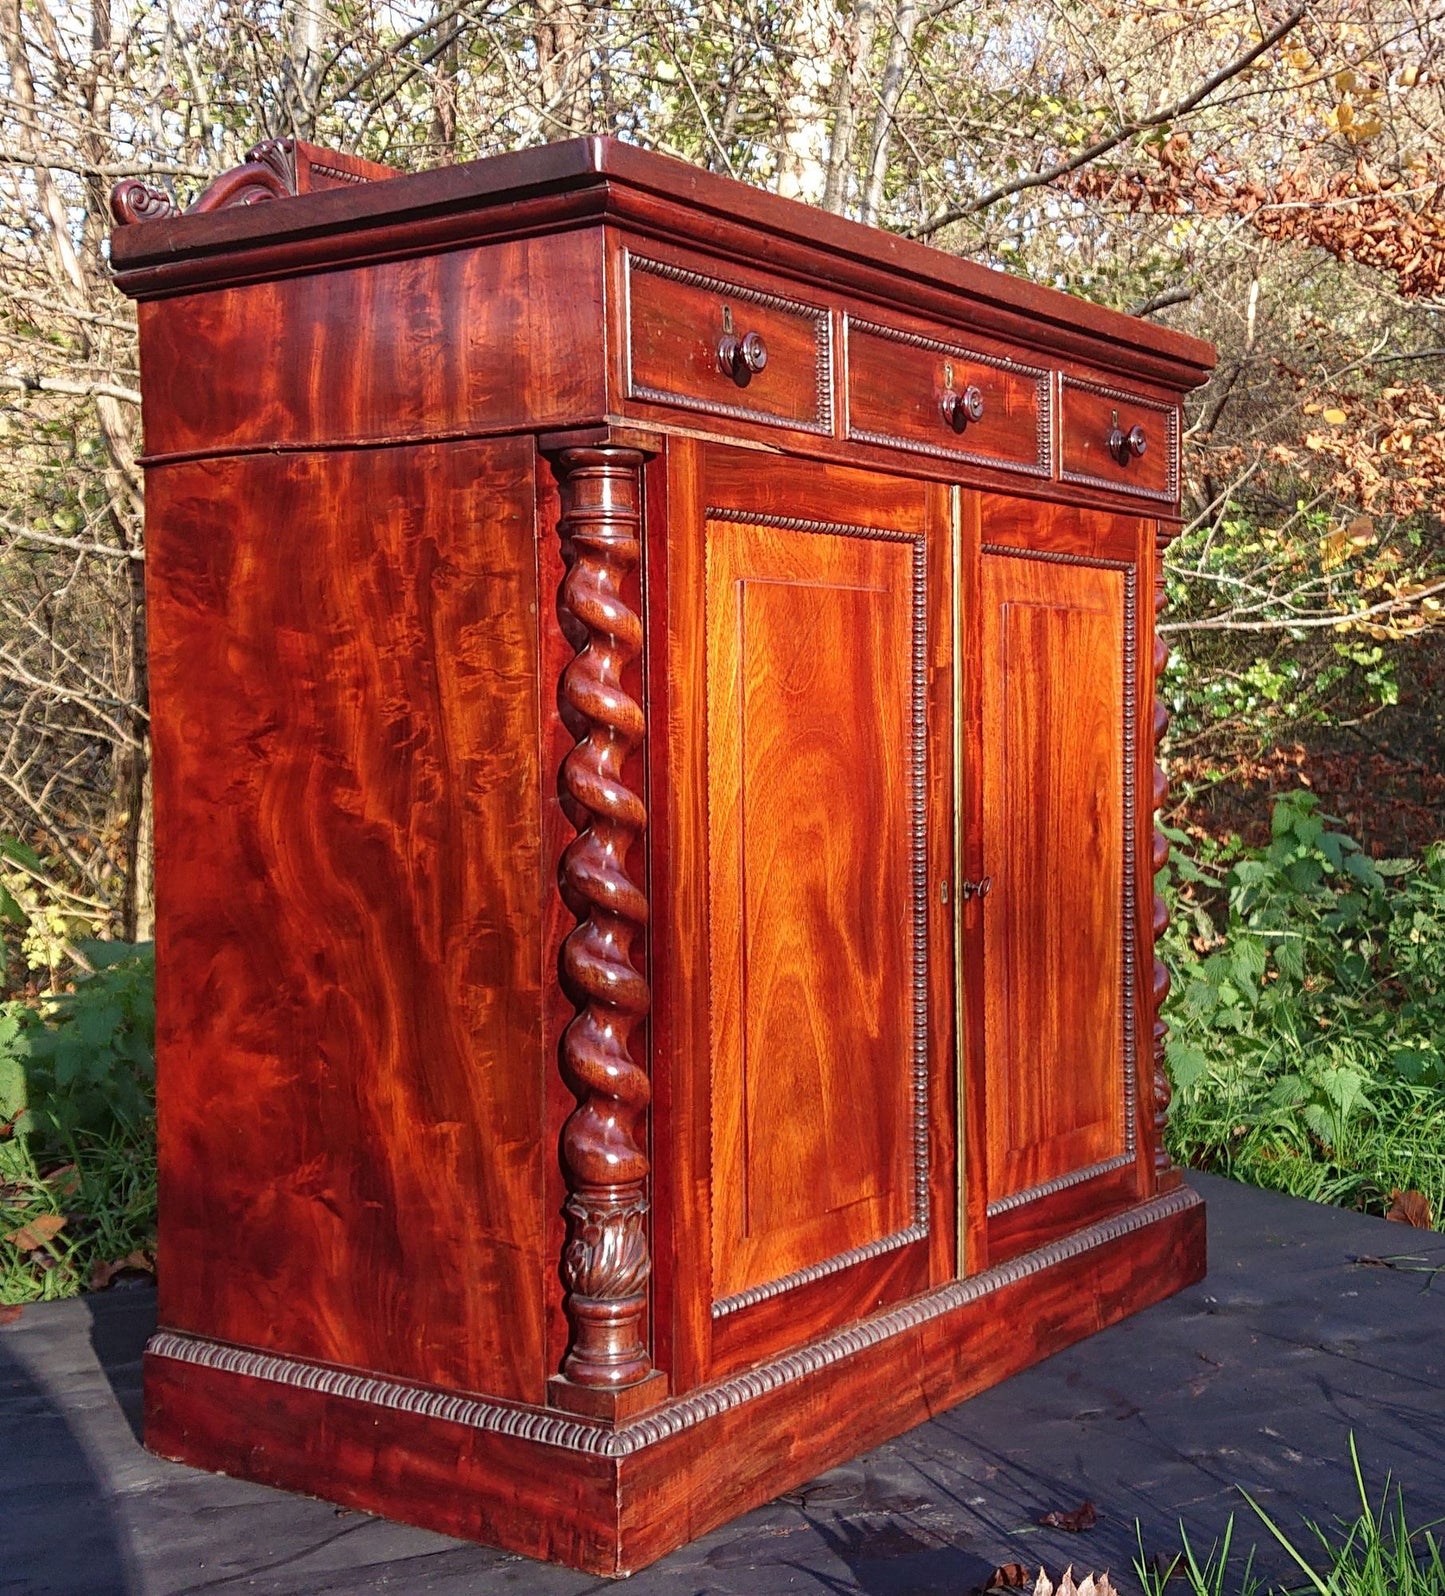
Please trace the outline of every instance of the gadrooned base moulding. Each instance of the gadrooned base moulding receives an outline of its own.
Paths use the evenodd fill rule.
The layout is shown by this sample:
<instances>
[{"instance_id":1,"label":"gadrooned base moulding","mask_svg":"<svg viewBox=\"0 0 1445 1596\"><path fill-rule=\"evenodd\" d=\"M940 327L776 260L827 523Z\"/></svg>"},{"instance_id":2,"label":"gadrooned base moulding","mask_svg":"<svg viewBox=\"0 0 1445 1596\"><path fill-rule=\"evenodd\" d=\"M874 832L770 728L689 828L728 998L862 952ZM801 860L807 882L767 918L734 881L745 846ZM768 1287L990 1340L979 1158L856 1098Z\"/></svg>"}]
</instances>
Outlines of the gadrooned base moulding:
<instances>
[{"instance_id":1,"label":"gadrooned base moulding","mask_svg":"<svg viewBox=\"0 0 1445 1596\"><path fill-rule=\"evenodd\" d=\"M161 1457L331 1500L440 1532L571 1565L594 1575L625 1575L821 1471L1202 1278L1206 1268L1203 1200L1182 1186L988 1271L887 1309L777 1359L677 1398L619 1427L216 1342L164 1328L154 1335L145 1358L145 1444Z\"/></svg>"}]
</instances>

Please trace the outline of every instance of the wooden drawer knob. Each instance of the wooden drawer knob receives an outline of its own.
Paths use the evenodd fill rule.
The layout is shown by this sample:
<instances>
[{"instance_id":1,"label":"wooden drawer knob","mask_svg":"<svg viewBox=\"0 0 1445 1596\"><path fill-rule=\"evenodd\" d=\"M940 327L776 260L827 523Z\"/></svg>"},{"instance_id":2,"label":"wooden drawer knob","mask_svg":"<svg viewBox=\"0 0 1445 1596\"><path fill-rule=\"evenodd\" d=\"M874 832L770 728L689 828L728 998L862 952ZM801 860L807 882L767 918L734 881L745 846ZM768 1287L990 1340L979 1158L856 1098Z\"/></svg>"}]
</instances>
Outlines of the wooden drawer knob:
<instances>
[{"instance_id":1,"label":"wooden drawer knob","mask_svg":"<svg viewBox=\"0 0 1445 1596\"><path fill-rule=\"evenodd\" d=\"M1116 413L1108 441L1109 452L1120 465L1127 465L1132 458L1144 456L1147 448L1147 438L1142 426L1135 424L1126 433L1121 427Z\"/></svg>"},{"instance_id":2,"label":"wooden drawer knob","mask_svg":"<svg viewBox=\"0 0 1445 1596\"><path fill-rule=\"evenodd\" d=\"M957 433L962 433L969 424L980 421L984 413L984 398L978 386L968 385L961 394L951 391L946 393L942 401L942 410L945 421Z\"/></svg>"},{"instance_id":3,"label":"wooden drawer knob","mask_svg":"<svg viewBox=\"0 0 1445 1596\"><path fill-rule=\"evenodd\" d=\"M739 337L730 332L725 333L718 345L718 359L720 368L731 376L741 386L746 384L766 367L768 359L766 345L761 335L754 331Z\"/></svg>"}]
</instances>

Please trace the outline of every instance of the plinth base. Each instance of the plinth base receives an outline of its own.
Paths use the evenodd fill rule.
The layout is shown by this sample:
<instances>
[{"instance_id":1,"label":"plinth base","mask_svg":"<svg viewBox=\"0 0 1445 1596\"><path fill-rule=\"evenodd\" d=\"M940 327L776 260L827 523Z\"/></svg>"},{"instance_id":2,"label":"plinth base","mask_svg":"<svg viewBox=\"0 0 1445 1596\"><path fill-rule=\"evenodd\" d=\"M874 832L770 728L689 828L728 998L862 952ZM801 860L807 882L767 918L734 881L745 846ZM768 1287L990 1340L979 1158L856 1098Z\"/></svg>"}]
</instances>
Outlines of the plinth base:
<instances>
[{"instance_id":1,"label":"plinth base","mask_svg":"<svg viewBox=\"0 0 1445 1596\"><path fill-rule=\"evenodd\" d=\"M145 1444L160 1456L604 1575L631 1573L729 1519L1204 1277L1205 1231L1202 1199L1182 1187L975 1277L950 1283L743 1373L675 1398L615 1425L550 1409L518 1406L159 1330L145 1356Z\"/></svg>"}]
</instances>

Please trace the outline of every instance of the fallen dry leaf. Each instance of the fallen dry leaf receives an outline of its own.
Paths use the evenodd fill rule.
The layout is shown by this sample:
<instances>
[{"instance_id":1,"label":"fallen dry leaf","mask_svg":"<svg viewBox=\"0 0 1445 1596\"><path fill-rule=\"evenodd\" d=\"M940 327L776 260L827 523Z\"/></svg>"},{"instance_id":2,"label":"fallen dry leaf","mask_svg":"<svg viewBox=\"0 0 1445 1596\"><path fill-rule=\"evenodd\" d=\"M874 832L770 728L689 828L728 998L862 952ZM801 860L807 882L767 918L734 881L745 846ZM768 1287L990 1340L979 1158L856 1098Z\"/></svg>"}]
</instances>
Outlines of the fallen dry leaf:
<instances>
[{"instance_id":1,"label":"fallen dry leaf","mask_svg":"<svg viewBox=\"0 0 1445 1596\"><path fill-rule=\"evenodd\" d=\"M22 1305L16 1304L0 1304L0 1327L13 1323L19 1319L23 1311Z\"/></svg>"},{"instance_id":2,"label":"fallen dry leaf","mask_svg":"<svg viewBox=\"0 0 1445 1596\"><path fill-rule=\"evenodd\" d=\"M1433 1229L1432 1211L1428 1200L1421 1192L1414 1190L1403 1192L1397 1189L1392 1192L1392 1204L1386 1215L1386 1219L1418 1228Z\"/></svg>"},{"instance_id":3,"label":"fallen dry leaf","mask_svg":"<svg viewBox=\"0 0 1445 1596\"><path fill-rule=\"evenodd\" d=\"M94 1292L106 1289L118 1275L128 1272L154 1274L154 1263L150 1255L137 1249L120 1260L98 1262L93 1269L89 1289Z\"/></svg>"},{"instance_id":4,"label":"fallen dry leaf","mask_svg":"<svg viewBox=\"0 0 1445 1596\"><path fill-rule=\"evenodd\" d=\"M1038 1521L1041 1526L1063 1530L1072 1533L1079 1533L1093 1528L1097 1521L1097 1513L1093 1503L1086 1500L1079 1508L1071 1512L1055 1511L1046 1514Z\"/></svg>"},{"instance_id":5,"label":"fallen dry leaf","mask_svg":"<svg viewBox=\"0 0 1445 1596\"><path fill-rule=\"evenodd\" d=\"M6 1235L3 1239L17 1247L21 1252L31 1252L39 1249L54 1237L67 1223L62 1215L47 1214L38 1216Z\"/></svg>"},{"instance_id":6,"label":"fallen dry leaf","mask_svg":"<svg viewBox=\"0 0 1445 1596\"><path fill-rule=\"evenodd\" d=\"M1087 1575L1080 1583L1074 1583L1071 1564L1065 1571L1057 1588L1052 1585L1044 1570L1040 1568L1038 1579L1034 1587L1033 1596L1118 1596L1109 1580L1107 1571L1097 1577L1092 1574Z\"/></svg>"},{"instance_id":7,"label":"fallen dry leaf","mask_svg":"<svg viewBox=\"0 0 1445 1596\"><path fill-rule=\"evenodd\" d=\"M72 1163L56 1170L46 1177L46 1182L56 1194L62 1197L73 1196L80 1188L80 1176L76 1165Z\"/></svg>"},{"instance_id":8,"label":"fallen dry leaf","mask_svg":"<svg viewBox=\"0 0 1445 1596\"><path fill-rule=\"evenodd\" d=\"M1030 1582L1028 1571L1024 1564L1014 1562L995 1568L985 1587L986 1591L1026 1589Z\"/></svg>"}]
</instances>

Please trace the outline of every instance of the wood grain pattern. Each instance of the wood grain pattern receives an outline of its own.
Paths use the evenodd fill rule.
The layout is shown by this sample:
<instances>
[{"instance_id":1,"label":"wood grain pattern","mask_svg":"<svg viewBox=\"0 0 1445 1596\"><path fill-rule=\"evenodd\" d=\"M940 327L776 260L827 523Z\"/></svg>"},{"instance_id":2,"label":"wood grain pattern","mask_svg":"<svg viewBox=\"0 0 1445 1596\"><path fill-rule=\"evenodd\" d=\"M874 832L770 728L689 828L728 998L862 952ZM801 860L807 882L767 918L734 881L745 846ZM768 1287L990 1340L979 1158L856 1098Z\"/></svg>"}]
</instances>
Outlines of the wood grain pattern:
<instances>
[{"instance_id":1,"label":"wood grain pattern","mask_svg":"<svg viewBox=\"0 0 1445 1596\"><path fill-rule=\"evenodd\" d=\"M983 865L994 891L983 907L984 1008L988 1194L991 1215L1031 1194L1045 1196L1086 1172L1132 1156L1121 996L1132 979L1124 934L1126 829L1124 775L1126 573L1092 564L1026 558L986 549L982 556L983 754Z\"/></svg>"},{"instance_id":2,"label":"wood grain pattern","mask_svg":"<svg viewBox=\"0 0 1445 1596\"><path fill-rule=\"evenodd\" d=\"M833 371L831 318L828 309L709 274L700 262L676 263L627 252L625 264L626 297L627 398L696 407L719 417L741 417L818 432L832 433ZM743 384L719 366L719 343L728 332L739 338L751 332L763 337L767 364Z\"/></svg>"},{"instance_id":3,"label":"wood grain pattern","mask_svg":"<svg viewBox=\"0 0 1445 1596\"><path fill-rule=\"evenodd\" d=\"M161 1322L238 1342L515 1398L541 1399L541 1081L536 615L529 441L354 454L269 457L169 467L149 474L148 551L156 800Z\"/></svg>"},{"instance_id":4,"label":"wood grain pattern","mask_svg":"<svg viewBox=\"0 0 1445 1596\"><path fill-rule=\"evenodd\" d=\"M714 1315L855 1255L920 1239L926 1224L926 1131L919 1149L914 1126L926 1122L926 1103L914 1101L921 1025L916 915L915 836L923 817L909 799L923 707L914 668L915 601L922 578L922 551L901 534L820 524L794 528L708 519L708 579L710 892L713 999Z\"/></svg>"},{"instance_id":5,"label":"wood grain pattern","mask_svg":"<svg viewBox=\"0 0 1445 1596\"><path fill-rule=\"evenodd\" d=\"M765 266L769 272L853 294L921 316L957 321L963 304L974 332L1183 392L1198 385L1214 365L1214 350L1196 339L946 253L791 202L616 140L588 137L327 194L313 194L279 206L243 208L119 230L112 254L123 291L138 297L383 257L401 251L452 248L519 229L558 232L586 217L642 236Z\"/></svg>"},{"instance_id":6,"label":"wood grain pattern","mask_svg":"<svg viewBox=\"0 0 1445 1596\"><path fill-rule=\"evenodd\" d=\"M1064 376L1061 393L1061 477L1067 482L1091 485L1172 502L1177 498L1179 475L1179 423L1177 407L1159 403L1133 392ZM1145 454L1122 461L1109 452L1108 441L1115 425L1127 432L1138 424L1143 430L1148 444Z\"/></svg>"},{"instance_id":7,"label":"wood grain pattern","mask_svg":"<svg viewBox=\"0 0 1445 1596\"><path fill-rule=\"evenodd\" d=\"M571 424L605 413L603 364L598 339L603 317L600 238L579 232L188 295L140 307L145 366L142 406L147 450L151 458L319 444L370 443Z\"/></svg>"},{"instance_id":8,"label":"wood grain pattern","mask_svg":"<svg viewBox=\"0 0 1445 1596\"><path fill-rule=\"evenodd\" d=\"M225 1362L152 1354L146 1358L146 1434L159 1454L275 1484L606 1575L632 1572L733 1516L814 1476L826 1461L876 1443L1198 1279L1205 1268L1203 1205L1184 1189L1133 1209L974 1280L957 1282L770 1363L660 1408L616 1433L573 1423L570 1438L555 1418L545 1432L522 1410L421 1400L380 1403L353 1395L345 1373L304 1383L226 1368ZM237 1410L249 1415L244 1437L233 1422Z\"/></svg>"},{"instance_id":9,"label":"wood grain pattern","mask_svg":"<svg viewBox=\"0 0 1445 1596\"><path fill-rule=\"evenodd\" d=\"M666 650L651 654L663 740L653 743L655 812L667 818L665 833L654 830L654 869L670 889L657 895L656 957L672 978L657 990L657 1072L660 1094L670 1097L670 1116L654 1115L661 1136L657 1184L683 1237L712 1235L708 980L708 808L705 539L700 535L711 504L734 524L798 521L787 513L822 503L844 504L857 520L881 531L894 529L924 547L928 574L914 596L930 595L921 672L916 619L910 617L911 636L892 640L924 684L926 749L922 762L940 777L924 783L924 881L946 879L951 857L949 773L952 765L951 585L948 495L905 479L791 461L761 470L749 452L671 439L664 509L659 511L650 569L667 571L665 602L655 595L653 615L665 625ZM866 1312L953 1274L952 909L934 897L923 922L927 937L927 1043L915 1054L926 1061L932 1124L914 1120L913 1135L929 1137L928 1237L869 1258L838 1256L838 1271L793 1282L776 1296L758 1292L717 1319L712 1317L711 1249L668 1244L659 1225L659 1268L671 1278L667 1334L672 1343L674 1389L682 1390L827 1330L842 1315Z\"/></svg>"},{"instance_id":10,"label":"wood grain pattern","mask_svg":"<svg viewBox=\"0 0 1445 1596\"><path fill-rule=\"evenodd\" d=\"M853 440L920 450L948 459L1008 465L1032 474L1048 476L1052 468L1052 420L1051 381L1048 371L886 325L850 317L847 324L846 435ZM984 407L982 418L957 431L946 421L941 403L948 392L962 393L969 384L978 388Z\"/></svg>"},{"instance_id":11,"label":"wood grain pattern","mask_svg":"<svg viewBox=\"0 0 1445 1596\"><path fill-rule=\"evenodd\" d=\"M643 643L642 620L632 605L630 588L641 553L641 454L624 449L573 449L560 454L561 536L568 568L559 603L577 651L560 679L562 717L578 739L560 767L567 812L578 833L561 858L561 895L578 923L563 941L560 962L565 990L578 1008L560 1043L564 1075L578 1102L561 1135L569 1228L561 1265L572 1338L561 1372L577 1386L611 1388L636 1384L652 1371L642 1325L650 1266L645 1232L649 1077L632 1055L632 1033L651 1007L647 981L635 965L633 946L650 918L647 897L628 858L641 842L647 816L642 796L626 783L626 761L645 736L645 713L627 688Z\"/></svg>"},{"instance_id":12,"label":"wood grain pattern","mask_svg":"<svg viewBox=\"0 0 1445 1596\"><path fill-rule=\"evenodd\" d=\"M264 140L247 152L245 163L217 177L183 213L197 215L365 182L384 180L399 175L394 169L353 156L330 151L293 138ZM129 177L116 184L111 193L111 210L118 228L144 221L167 220L183 214L182 209L165 191Z\"/></svg>"},{"instance_id":13,"label":"wood grain pattern","mask_svg":"<svg viewBox=\"0 0 1445 1596\"><path fill-rule=\"evenodd\" d=\"M608 142L589 140L385 183L324 152L276 145L217 187L197 215L156 214L115 234L119 282L142 300L158 834L162 1331L147 1362L148 1443L163 1453L612 1574L625 1571L1199 1274L1203 1218L1156 1150L1167 1104L1152 886L1156 656L1137 590L1151 591L1177 488L1177 399L1213 361L1199 343ZM1105 450L1113 410L1152 429L1147 454L1120 466ZM728 326L769 346L750 377L717 361ZM944 432L949 383L981 388L984 416Z\"/></svg>"}]
</instances>

